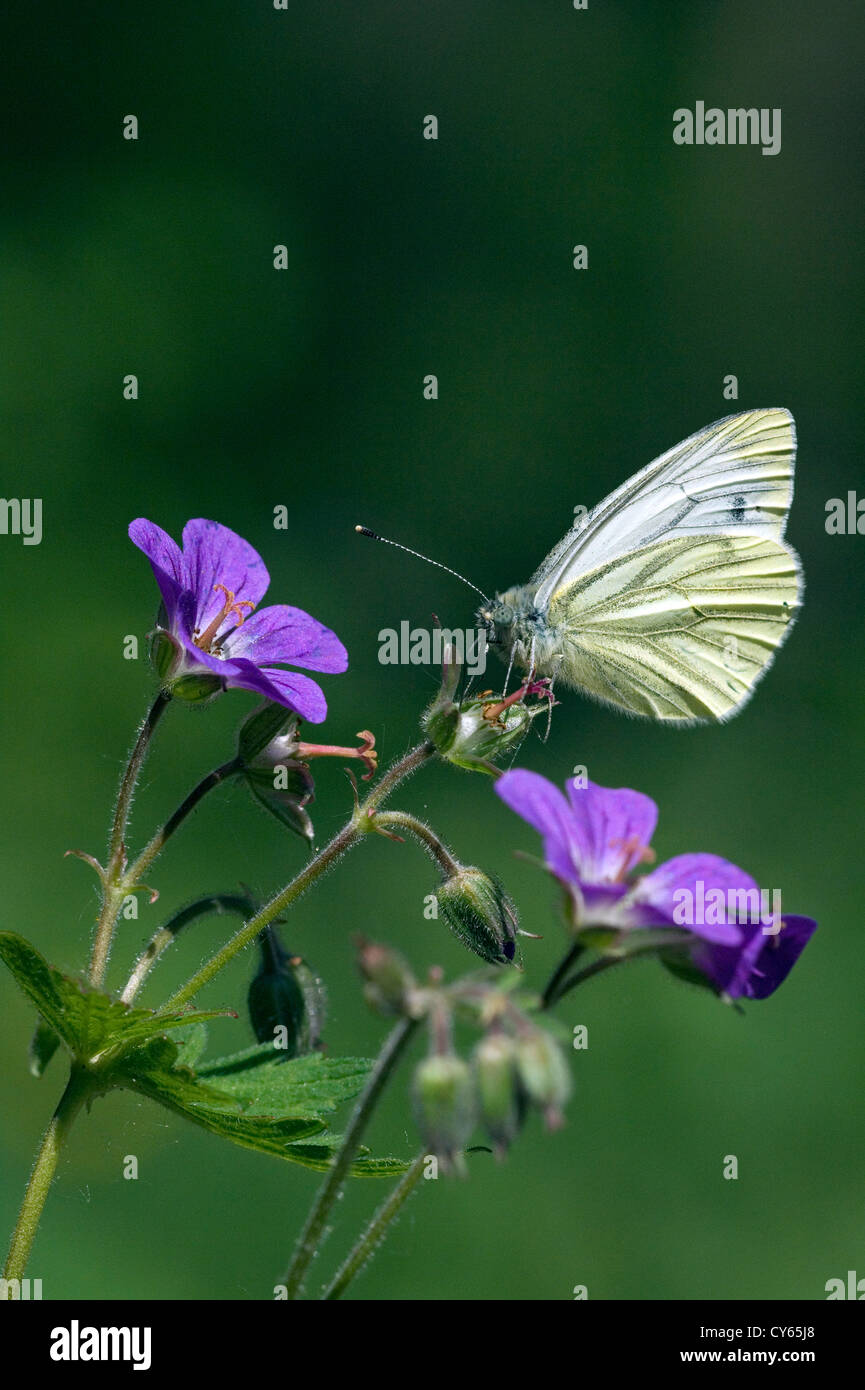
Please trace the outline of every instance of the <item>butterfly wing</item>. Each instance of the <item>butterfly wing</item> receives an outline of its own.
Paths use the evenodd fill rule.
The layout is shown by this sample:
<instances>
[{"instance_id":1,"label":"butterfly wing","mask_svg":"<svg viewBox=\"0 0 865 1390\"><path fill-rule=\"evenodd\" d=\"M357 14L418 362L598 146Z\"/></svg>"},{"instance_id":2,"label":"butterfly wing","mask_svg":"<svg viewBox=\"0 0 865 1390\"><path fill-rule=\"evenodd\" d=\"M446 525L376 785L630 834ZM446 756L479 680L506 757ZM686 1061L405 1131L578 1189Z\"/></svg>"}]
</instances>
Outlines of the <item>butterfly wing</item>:
<instances>
[{"instance_id":1,"label":"butterfly wing","mask_svg":"<svg viewBox=\"0 0 865 1390\"><path fill-rule=\"evenodd\" d=\"M774 408L740 413L715 422L657 458L598 505L563 540L545 560L531 581L539 608L545 611L554 593L576 577L656 540L700 534L746 534L781 540L792 499L796 425L786 409Z\"/></svg>"},{"instance_id":2,"label":"butterfly wing","mask_svg":"<svg viewBox=\"0 0 865 1390\"><path fill-rule=\"evenodd\" d=\"M613 559L574 578L566 578L549 599L548 623L557 640L556 678L633 714L681 723L728 719L747 701L789 631L801 598L801 573L797 555L785 542L764 535L721 534L673 535Z\"/></svg>"}]
</instances>

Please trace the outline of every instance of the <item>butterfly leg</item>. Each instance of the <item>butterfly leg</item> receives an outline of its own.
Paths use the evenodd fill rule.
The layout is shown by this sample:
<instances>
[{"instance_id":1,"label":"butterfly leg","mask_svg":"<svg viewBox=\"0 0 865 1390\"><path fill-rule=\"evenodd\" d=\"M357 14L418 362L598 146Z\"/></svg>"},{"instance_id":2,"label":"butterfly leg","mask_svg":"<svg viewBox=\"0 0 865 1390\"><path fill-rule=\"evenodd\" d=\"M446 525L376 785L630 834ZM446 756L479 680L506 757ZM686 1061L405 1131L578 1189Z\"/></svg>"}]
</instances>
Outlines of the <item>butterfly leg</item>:
<instances>
[{"instance_id":1,"label":"butterfly leg","mask_svg":"<svg viewBox=\"0 0 865 1390\"><path fill-rule=\"evenodd\" d=\"M551 728L552 709L554 704L554 685L560 664L563 658L562 654L558 654L554 658L558 663L555 668L548 687L549 700L548 711L548 716L546 730L542 740L543 744L547 742L550 734Z\"/></svg>"},{"instance_id":2,"label":"butterfly leg","mask_svg":"<svg viewBox=\"0 0 865 1390\"><path fill-rule=\"evenodd\" d=\"M508 665L502 695L503 693L503 698L507 696L507 691L514 663L514 650L512 646L511 648Z\"/></svg>"}]
</instances>

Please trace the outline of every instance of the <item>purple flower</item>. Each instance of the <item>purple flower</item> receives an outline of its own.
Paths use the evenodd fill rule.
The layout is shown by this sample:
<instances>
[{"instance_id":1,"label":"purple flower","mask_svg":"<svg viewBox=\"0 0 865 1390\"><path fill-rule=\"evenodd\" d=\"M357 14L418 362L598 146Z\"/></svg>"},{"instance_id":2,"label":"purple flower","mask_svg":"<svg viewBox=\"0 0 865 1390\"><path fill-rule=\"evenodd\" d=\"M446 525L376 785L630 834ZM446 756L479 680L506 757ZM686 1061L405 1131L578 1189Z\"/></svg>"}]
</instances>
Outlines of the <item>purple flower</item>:
<instances>
[{"instance_id":1,"label":"purple flower","mask_svg":"<svg viewBox=\"0 0 865 1390\"><path fill-rule=\"evenodd\" d=\"M647 795L628 789L609 789L574 779L566 784L567 797L543 776L526 770L505 772L494 787L499 797L542 835L546 865L569 893L576 927L610 927L618 930L677 926L678 891L704 883L720 889L752 887L752 880L732 864L711 854L681 855L640 878L630 877L638 864L655 859L649 845L657 820L657 806ZM738 927L723 920L691 928L705 940L736 947L742 939Z\"/></svg>"},{"instance_id":2,"label":"purple flower","mask_svg":"<svg viewBox=\"0 0 865 1390\"><path fill-rule=\"evenodd\" d=\"M193 519L184 526L182 551L170 536L154 523L140 517L129 526L129 537L149 559L163 599L166 626L177 646L182 663L172 671L172 680L193 674L217 676L223 688L237 687L250 690L293 711L311 723L323 722L328 707L318 683L303 675L278 669L283 663L332 674L347 670L347 651L334 633L300 609L279 604L255 611L269 585L269 574L256 550L226 526L204 519Z\"/></svg>"},{"instance_id":3,"label":"purple flower","mask_svg":"<svg viewBox=\"0 0 865 1390\"><path fill-rule=\"evenodd\" d=\"M691 953L692 964L704 974L720 992L731 998L764 999L773 993L784 981L817 927L817 922L808 917L788 915L781 918L766 932L760 924L748 924L743 927L744 941L737 947L731 948L701 942Z\"/></svg>"},{"instance_id":4,"label":"purple flower","mask_svg":"<svg viewBox=\"0 0 865 1390\"><path fill-rule=\"evenodd\" d=\"M775 914L768 915L761 892L750 875L733 864L713 854L695 853L676 856L640 878L632 875L638 864L655 858L649 846L657 821L657 806L649 797L630 789L609 789L574 779L566 785L567 796L544 777L523 769L505 773L494 787L499 797L542 835L546 866L569 893L576 930L603 926L620 932L651 928L686 928L692 940L685 939L691 962L723 995L765 998L783 982L817 925L812 919Z\"/></svg>"}]
</instances>

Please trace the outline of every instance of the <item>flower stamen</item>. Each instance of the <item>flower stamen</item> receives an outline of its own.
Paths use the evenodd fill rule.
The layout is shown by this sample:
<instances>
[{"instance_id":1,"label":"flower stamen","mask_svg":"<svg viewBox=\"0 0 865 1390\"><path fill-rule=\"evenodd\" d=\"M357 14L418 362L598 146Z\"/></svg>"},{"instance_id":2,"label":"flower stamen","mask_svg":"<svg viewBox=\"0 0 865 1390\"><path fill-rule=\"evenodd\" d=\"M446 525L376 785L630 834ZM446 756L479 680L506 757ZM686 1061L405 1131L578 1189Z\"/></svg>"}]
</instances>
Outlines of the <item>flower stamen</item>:
<instances>
[{"instance_id":1,"label":"flower stamen","mask_svg":"<svg viewBox=\"0 0 865 1390\"><path fill-rule=\"evenodd\" d=\"M620 847L622 851L622 860L613 882L623 882L630 866L630 861L633 855L637 855L636 863L655 863L656 856L655 852L641 841L639 834L633 834L627 838L615 837L608 842L610 849Z\"/></svg>"},{"instance_id":2,"label":"flower stamen","mask_svg":"<svg viewBox=\"0 0 865 1390\"><path fill-rule=\"evenodd\" d=\"M226 618L233 614L238 618L238 626L242 625L246 615L241 611L247 607L251 612L255 607L255 602L235 599L235 594L222 584L218 583L213 586L213 592L221 591L225 596L225 602L221 610L202 633L195 632L192 640L202 651L212 652L214 640Z\"/></svg>"}]
</instances>

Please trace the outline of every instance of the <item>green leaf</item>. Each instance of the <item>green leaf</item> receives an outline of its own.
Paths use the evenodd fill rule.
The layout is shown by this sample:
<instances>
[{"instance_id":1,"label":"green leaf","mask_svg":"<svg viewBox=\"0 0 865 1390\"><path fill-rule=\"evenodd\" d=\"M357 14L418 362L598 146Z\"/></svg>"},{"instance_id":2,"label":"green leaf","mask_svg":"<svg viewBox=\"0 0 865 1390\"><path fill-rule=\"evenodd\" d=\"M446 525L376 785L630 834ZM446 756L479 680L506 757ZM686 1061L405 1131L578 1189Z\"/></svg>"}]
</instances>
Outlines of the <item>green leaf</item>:
<instances>
[{"instance_id":1,"label":"green leaf","mask_svg":"<svg viewBox=\"0 0 865 1390\"><path fill-rule=\"evenodd\" d=\"M119 1083L145 1095L201 1127L239 1145L321 1171L328 1169L340 1144L341 1137L328 1133L320 1112L326 1113L361 1089L372 1063L365 1059L327 1059L318 1054L285 1062L274 1062L272 1044L255 1047L204 1066L197 1076L181 1064L179 1051L172 1040L163 1037L125 1059L117 1076ZM354 1176L390 1176L404 1172L409 1163L393 1158L372 1158L365 1149L360 1152L350 1170Z\"/></svg>"},{"instance_id":2,"label":"green leaf","mask_svg":"<svg viewBox=\"0 0 865 1390\"><path fill-rule=\"evenodd\" d=\"M326 1171L331 1165L342 1142L342 1137L328 1134L315 1143L295 1143L290 1146L292 1159L315 1171ZM362 1146L349 1171L351 1176L362 1177L391 1177L401 1175L411 1166L412 1160L403 1160L392 1157L377 1158L369 1156L366 1148Z\"/></svg>"},{"instance_id":3,"label":"green leaf","mask_svg":"<svg viewBox=\"0 0 865 1390\"><path fill-rule=\"evenodd\" d=\"M280 1059L272 1044L264 1044L269 1059L258 1061L257 1066L238 1068L234 1058L221 1059L200 1069L200 1076L225 1093L233 1095L244 1109L287 1111L296 1116L316 1116L333 1111L337 1106L359 1094L366 1080L372 1064L367 1058L326 1058L320 1052L288 1060Z\"/></svg>"},{"instance_id":4,"label":"green leaf","mask_svg":"<svg viewBox=\"0 0 865 1390\"><path fill-rule=\"evenodd\" d=\"M208 1031L205 1022L195 1022L175 1034L175 1040L178 1050L177 1065L183 1066L193 1069L206 1049L208 1037Z\"/></svg>"},{"instance_id":5,"label":"green leaf","mask_svg":"<svg viewBox=\"0 0 865 1390\"><path fill-rule=\"evenodd\" d=\"M199 1070L199 1074L216 1077L226 1076L260 1066L274 1060L275 1049L272 1040L261 1044L256 1044L236 1053L205 1063Z\"/></svg>"},{"instance_id":6,"label":"green leaf","mask_svg":"<svg viewBox=\"0 0 865 1390\"><path fill-rule=\"evenodd\" d=\"M61 1039L75 1056L92 1064L104 1060L108 1053L157 1036L168 1030L223 1015L225 1011L160 1015L148 1010L133 1008L64 975L49 964L28 941L14 933L0 932L0 956L37 1009L50 1030ZM43 1033L31 1046L31 1068L44 1068L49 1058L47 1036Z\"/></svg>"},{"instance_id":7,"label":"green leaf","mask_svg":"<svg viewBox=\"0 0 865 1390\"><path fill-rule=\"evenodd\" d=\"M61 1038L70 1045L74 1036L69 1027L63 995L58 987L59 972L53 971L41 955L23 938L11 932L0 932L0 957L14 976L20 987L36 1007L42 1017Z\"/></svg>"},{"instance_id":8,"label":"green leaf","mask_svg":"<svg viewBox=\"0 0 865 1390\"><path fill-rule=\"evenodd\" d=\"M314 1116L306 1116L242 1113L238 1099L207 1084L187 1068L177 1066L178 1050L171 1040L159 1039L128 1056L115 1074L118 1083L147 1096L202 1127L242 1146L288 1159L292 1142L320 1134L326 1129L324 1121Z\"/></svg>"},{"instance_id":9,"label":"green leaf","mask_svg":"<svg viewBox=\"0 0 865 1390\"><path fill-rule=\"evenodd\" d=\"M28 1049L28 1061L31 1074L37 1077L41 1077L61 1043L60 1039L55 1031L40 1018L37 1024Z\"/></svg>"}]
</instances>

